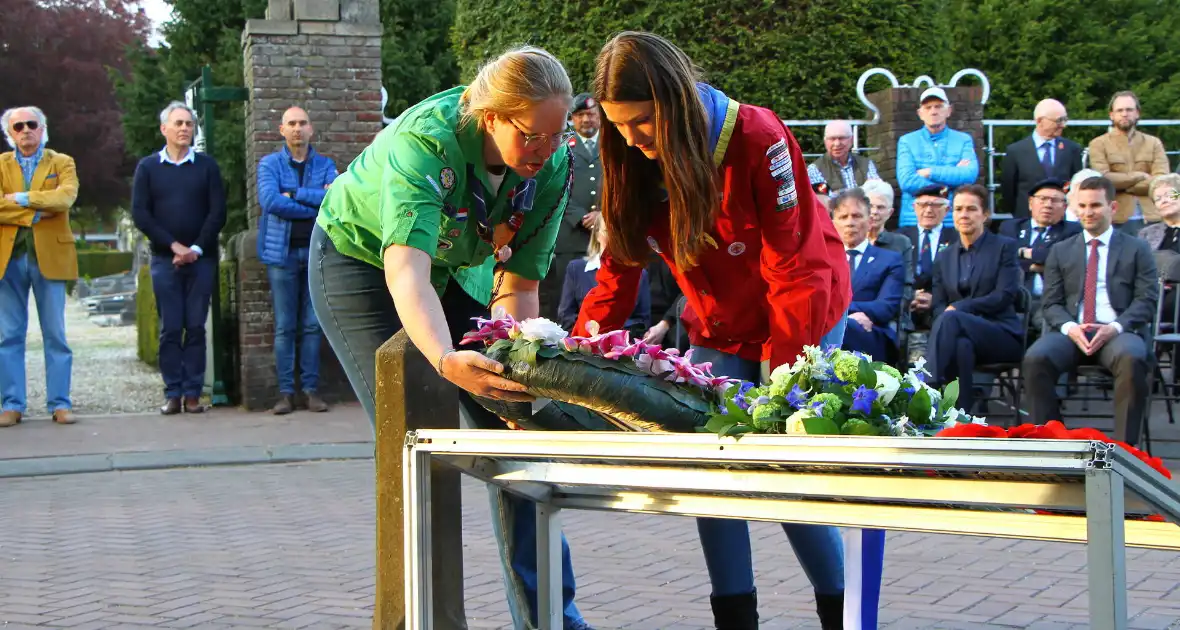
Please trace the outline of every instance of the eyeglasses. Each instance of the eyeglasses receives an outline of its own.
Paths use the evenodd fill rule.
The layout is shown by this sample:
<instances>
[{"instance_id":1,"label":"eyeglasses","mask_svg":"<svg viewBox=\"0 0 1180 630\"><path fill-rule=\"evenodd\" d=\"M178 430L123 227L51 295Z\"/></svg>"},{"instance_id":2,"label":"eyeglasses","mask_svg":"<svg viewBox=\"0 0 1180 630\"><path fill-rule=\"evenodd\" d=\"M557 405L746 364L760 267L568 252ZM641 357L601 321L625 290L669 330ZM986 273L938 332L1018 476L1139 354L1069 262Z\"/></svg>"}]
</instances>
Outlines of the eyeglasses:
<instances>
[{"instance_id":1,"label":"eyeglasses","mask_svg":"<svg viewBox=\"0 0 1180 630\"><path fill-rule=\"evenodd\" d=\"M556 150L562 145L569 141L573 136L575 132L569 131L562 132L554 135L546 134L531 134L522 129L516 121L508 119L510 123L514 126L524 139L524 145L526 150L537 150L545 147L547 141L549 144L549 149Z\"/></svg>"},{"instance_id":2,"label":"eyeglasses","mask_svg":"<svg viewBox=\"0 0 1180 630\"><path fill-rule=\"evenodd\" d=\"M945 201L940 202L916 202L915 207L922 209L936 210L941 209L945 209L949 204Z\"/></svg>"},{"instance_id":3,"label":"eyeglasses","mask_svg":"<svg viewBox=\"0 0 1180 630\"><path fill-rule=\"evenodd\" d=\"M1043 203L1050 205L1065 205L1067 199L1040 195L1036 195L1031 198Z\"/></svg>"},{"instance_id":4,"label":"eyeglasses","mask_svg":"<svg viewBox=\"0 0 1180 630\"><path fill-rule=\"evenodd\" d=\"M1067 124L1070 120L1068 116L1056 117L1058 118L1042 117L1042 119L1047 120L1054 123L1059 125L1063 125Z\"/></svg>"},{"instance_id":5,"label":"eyeglasses","mask_svg":"<svg viewBox=\"0 0 1180 630\"><path fill-rule=\"evenodd\" d=\"M23 132L26 126L31 130L36 130L39 126L39 122L35 120L31 120L29 121L17 122L13 124L13 128L15 132L19 133Z\"/></svg>"},{"instance_id":6,"label":"eyeglasses","mask_svg":"<svg viewBox=\"0 0 1180 630\"><path fill-rule=\"evenodd\" d=\"M1154 203L1158 205L1166 202L1167 201L1176 201L1180 200L1180 191L1172 190L1157 197L1153 198Z\"/></svg>"}]
</instances>

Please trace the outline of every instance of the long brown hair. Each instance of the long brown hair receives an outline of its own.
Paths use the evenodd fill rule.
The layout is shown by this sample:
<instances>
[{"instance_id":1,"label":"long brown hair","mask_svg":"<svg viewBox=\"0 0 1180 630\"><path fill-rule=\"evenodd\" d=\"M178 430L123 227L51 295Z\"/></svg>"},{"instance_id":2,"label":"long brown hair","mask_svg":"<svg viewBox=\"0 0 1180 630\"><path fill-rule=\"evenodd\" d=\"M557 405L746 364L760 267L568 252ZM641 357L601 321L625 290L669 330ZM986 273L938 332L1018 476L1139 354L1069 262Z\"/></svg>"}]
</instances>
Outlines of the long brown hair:
<instances>
[{"instance_id":1,"label":"long brown hair","mask_svg":"<svg viewBox=\"0 0 1180 630\"><path fill-rule=\"evenodd\" d=\"M651 251L645 236L663 196L657 184L663 178L670 210L670 256L682 271L696 265L720 206L718 175L709 149L707 116L696 86L700 73L681 49L657 35L639 32L622 32L609 41L598 54L593 91L600 102L654 102L655 135L658 161L649 160L637 149L628 147L622 135L610 123L603 125L600 155L604 171L602 212L608 237L607 248L612 257L628 265L645 265Z\"/></svg>"}]
</instances>

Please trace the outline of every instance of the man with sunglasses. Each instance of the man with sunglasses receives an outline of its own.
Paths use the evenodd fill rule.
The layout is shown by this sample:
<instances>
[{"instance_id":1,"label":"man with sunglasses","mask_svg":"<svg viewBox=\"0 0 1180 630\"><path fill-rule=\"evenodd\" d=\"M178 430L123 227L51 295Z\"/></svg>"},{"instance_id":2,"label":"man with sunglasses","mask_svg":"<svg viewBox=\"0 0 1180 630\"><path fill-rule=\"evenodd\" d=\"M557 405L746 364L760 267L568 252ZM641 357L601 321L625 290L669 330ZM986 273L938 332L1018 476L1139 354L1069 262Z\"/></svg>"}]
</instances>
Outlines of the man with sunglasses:
<instances>
[{"instance_id":1,"label":"man with sunglasses","mask_svg":"<svg viewBox=\"0 0 1180 630\"><path fill-rule=\"evenodd\" d=\"M34 295L44 342L48 410L56 424L71 424L75 422L69 393L72 367L72 353L67 344L65 330L66 282L78 278L77 259L68 213L77 196L79 186L74 161L71 157L45 148L48 138L45 114L37 107L20 107L5 111L0 119L7 142L14 151L0 155L0 397L2 401L0 427L10 427L20 422L26 409L25 342L27 332L29 293Z\"/></svg>"},{"instance_id":2,"label":"man with sunglasses","mask_svg":"<svg viewBox=\"0 0 1180 630\"><path fill-rule=\"evenodd\" d=\"M1064 104L1054 99L1045 99L1038 103L1034 110L1035 129L1032 134L1007 146L1001 168L1000 212L1011 214L1013 218L1027 220L1030 215L1031 188L1043 180L1050 179L1068 181L1072 175L1082 169L1082 147L1077 143L1061 136L1069 120Z\"/></svg>"}]
</instances>

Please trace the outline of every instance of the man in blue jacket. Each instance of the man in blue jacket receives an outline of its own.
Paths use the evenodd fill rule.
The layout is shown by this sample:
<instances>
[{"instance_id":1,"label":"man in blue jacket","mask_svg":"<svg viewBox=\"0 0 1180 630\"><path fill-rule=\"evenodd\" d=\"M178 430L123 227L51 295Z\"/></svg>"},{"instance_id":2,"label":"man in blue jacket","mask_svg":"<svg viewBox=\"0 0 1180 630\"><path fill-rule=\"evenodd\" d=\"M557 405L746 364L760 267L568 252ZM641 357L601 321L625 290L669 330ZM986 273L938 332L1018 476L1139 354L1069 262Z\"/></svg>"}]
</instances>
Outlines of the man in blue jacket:
<instances>
[{"instance_id":1,"label":"man in blue jacket","mask_svg":"<svg viewBox=\"0 0 1180 630\"><path fill-rule=\"evenodd\" d=\"M924 124L922 128L900 137L897 147L896 173L903 195L899 215L899 225L903 227L917 225L913 203L915 194L921 189L931 186L944 186L952 190L961 185L975 183L979 174L979 164L970 134L951 129L946 125L952 109L945 91L939 87L930 87L921 94L918 115ZM948 212L943 225L952 226L951 217Z\"/></svg>"},{"instance_id":2,"label":"man in blue jacket","mask_svg":"<svg viewBox=\"0 0 1180 630\"><path fill-rule=\"evenodd\" d=\"M309 296L308 270L310 239L321 202L338 172L333 160L316 152L311 145L314 129L305 110L292 106L283 115L280 130L286 144L281 150L266 156L259 162L257 189L261 210L257 248L260 261L267 265L275 313L275 356L280 398L271 411L278 416L289 413L295 409L295 365L298 346L300 381L310 411L327 412L327 406L317 394L321 340L321 330Z\"/></svg>"}]
</instances>

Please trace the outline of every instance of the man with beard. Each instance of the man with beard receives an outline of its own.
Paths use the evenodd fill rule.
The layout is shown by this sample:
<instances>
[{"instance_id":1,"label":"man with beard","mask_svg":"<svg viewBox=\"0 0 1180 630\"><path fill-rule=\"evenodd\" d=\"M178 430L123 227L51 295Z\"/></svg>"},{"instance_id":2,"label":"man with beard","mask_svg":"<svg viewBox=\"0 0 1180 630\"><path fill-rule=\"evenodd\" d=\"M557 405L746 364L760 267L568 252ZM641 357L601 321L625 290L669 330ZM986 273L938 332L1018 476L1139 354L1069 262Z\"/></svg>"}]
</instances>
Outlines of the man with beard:
<instances>
[{"instance_id":1,"label":"man with beard","mask_svg":"<svg viewBox=\"0 0 1180 630\"><path fill-rule=\"evenodd\" d=\"M1113 125L1108 132L1092 140L1089 146L1090 166L1101 173L1114 184L1117 195L1117 211L1113 219L1116 228L1135 237L1145 224L1159 222L1160 216L1148 193L1151 181L1155 176L1168 174L1169 165L1163 144L1159 139L1136 129L1141 115L1139 99L1132 91L1123 91L1115 94L1110 103L1109 114Z\"/></svg>"},{"instance_id":2,"label":"man with beard","mask_svg":"<svg viewBox=\"0 0 1180 630\"><path fill-rule=\"evenodd\" d=\"M577 133L567 142L574 155L574 180L568 205L562 218L554 251L555 257L545 278L540 285L539 296L542 316L558 321L557 313L561 296L564 272L570 261L583 257L589 245L590 233L600 213L598 197L601 189L601 172L598 143L601 120L597 101L588 93L582 93L575 97L571 115L573 130Z\"/></svg>"}]
</instances>

